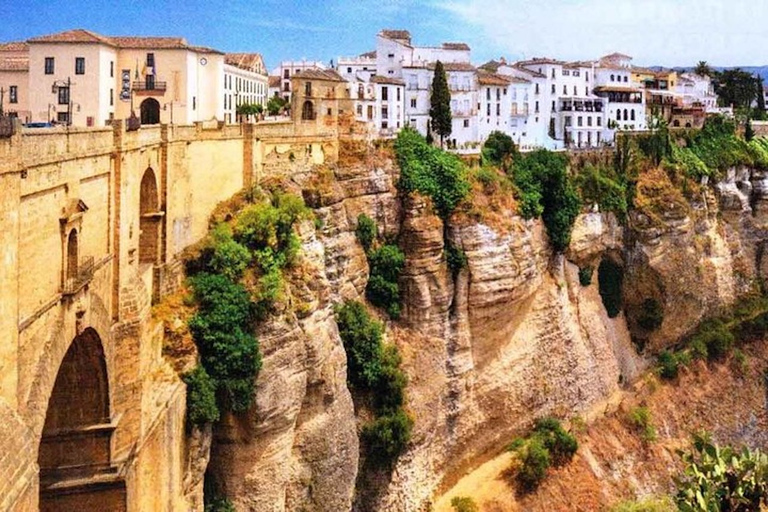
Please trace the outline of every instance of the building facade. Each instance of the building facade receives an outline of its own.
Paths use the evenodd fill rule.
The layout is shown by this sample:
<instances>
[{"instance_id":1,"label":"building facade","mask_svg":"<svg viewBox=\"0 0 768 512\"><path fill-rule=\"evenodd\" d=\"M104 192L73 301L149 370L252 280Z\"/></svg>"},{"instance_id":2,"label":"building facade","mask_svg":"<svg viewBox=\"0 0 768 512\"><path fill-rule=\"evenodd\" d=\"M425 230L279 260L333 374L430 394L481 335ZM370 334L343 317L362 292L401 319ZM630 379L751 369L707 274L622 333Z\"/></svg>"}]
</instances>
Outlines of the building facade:
<instances>
[{"instance_id":1,"label":"building facade","mask_svg":"<svg viewBox=\"0 0 768 512\"><path fill-rule=\"evenodd\" d=\"M292 77L306 70L325 70L327 67L321 61L310 61L303 60L299 61L282 61L278 67L272 70L269 77L279 77L279 83L277 91L290 105L292 102ZM277 82L270 83L270 96L274 96L275 91L274 86Z\"/></svg>"},{"instance_id":2,"label":"building facade","mask_svg":"<svg viewBox=\"0 0 768 512\"><path fill-rule=\"evenodd\" d=\"M29 52L27 42L13 42L0 45L0 112L13 117L17 117L26 123L30 122L31 116L29 109L28 87L29 75Z\"/></svg>"},{"instance_id":3,"label":"building facade","mask_svg":"<svg viewBox=\"0 0 768 512\"><path fill-rule=\"evenodd\" d=\"M268 76L262 56L257 53L227 53L225 57L223 86L224 90L224 122L229 123L238 122L237 107L241 105L259 105L266 106L268 91Z\"/></svg>"}]
</instances>

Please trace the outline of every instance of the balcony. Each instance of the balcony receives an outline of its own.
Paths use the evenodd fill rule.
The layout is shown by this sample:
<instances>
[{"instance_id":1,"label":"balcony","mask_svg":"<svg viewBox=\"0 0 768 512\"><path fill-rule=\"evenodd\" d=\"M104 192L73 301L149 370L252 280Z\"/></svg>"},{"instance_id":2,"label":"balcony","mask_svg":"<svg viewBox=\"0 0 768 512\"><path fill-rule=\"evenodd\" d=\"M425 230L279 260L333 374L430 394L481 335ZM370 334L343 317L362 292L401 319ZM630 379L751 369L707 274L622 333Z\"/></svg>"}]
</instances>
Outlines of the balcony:
<instances>
[{"instance_id":1,"label":"balcony","mask_svg":"<svg viewBox=\"0 0 768 512\"><path fill-rule=\"evenodd\" d=\"M163 95L167 88L167 83L163 81L134 81L132 86L135 93L140 94L149 95L156 94Z\"/></svg>"},{"instance_id":2,"label":"balcony","mask_svg":"<svg viewBox=\"0 0 768 512\"><path fill-rule=\"evenodd\" d=\"M93 279L95 268L94 257L88 257L83 260L76 270L75 275L66 279L62 287L62 295L67 296L75 295Z\"/></svg>"}]
</instances>

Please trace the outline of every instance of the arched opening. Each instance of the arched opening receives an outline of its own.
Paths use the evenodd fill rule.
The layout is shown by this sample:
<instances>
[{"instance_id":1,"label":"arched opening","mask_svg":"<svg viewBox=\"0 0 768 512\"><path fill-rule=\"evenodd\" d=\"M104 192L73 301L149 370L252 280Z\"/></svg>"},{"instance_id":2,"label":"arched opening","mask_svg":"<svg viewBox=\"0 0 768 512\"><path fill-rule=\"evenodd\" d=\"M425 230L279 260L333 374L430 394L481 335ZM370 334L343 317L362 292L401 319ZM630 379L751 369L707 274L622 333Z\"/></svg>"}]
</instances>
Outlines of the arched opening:
<instances>
[{"instance_id":1,"label":"arched opening","mask_svg":"<svg viewBox=\"0 0 768 512\"><path fill-rule=\"evenodd\" d=\"M153 264L158 262L159 252L159 201L156 178L153 170L149 167L143 175L140 187L140 225L139 248L139 260L140 264Z\"/></svg>"},{"instance_id":2,"label":"arched opening","mask_svg":"<svg viewBox=\"0 0 768 512\"><path fill-rule=\"evenodd\" d=\"M680 121L678 120L674 120L673 123L673 127L680 127Z\"/></svg>"},{"instance_id":3,"label":"arched opening","mask_svg":"<svg viewBox=\"0 0 768 512\"><path fill-rule=\"evenodd\" d=\"M618 316L622 310L623 306L623 295L622 291L623 279L623 270L621 266L608 257L604 257L601 262L598 268L598 277L599 293L609 318L614 318Z\"/></svg>"},{"instance_id":4,"label":"arched opening","mask_svg":"<svg viewBox=\"0 0 768 512\"><path fill-rule=\"evenodd\" d=\"M160 123L160 104L155 98L147 98L140 104L140 116L142 125L151 125Z\"/></svg>"},{"instance_id":5,"label":"arched opening","mask_svg":"<svg viewBox=\"0 0 768 512\"><path fill-rule=\"evenodd\" d=\"M73 280L77 278L78 270L78 236L77 231L73 228L68 237L67 245L66 276L67 280Z\"/></svg>"},{"instance_id":6,"label":"arched opening","mask_svg":"<svg viewBox=\"0 0 768 512\"><path fill-rule=\"evenodd\" d=\"M310 101L304 101L302 109L302 120L315 120L315 115L313 103Z\"/></svg>"},{"instance_id":7,"label":"arched opening","mask_svg":"<svg viewBox=\"0 0 768 512\"><path fill-rule=\"evenodd\" d=\"M111 420L109 400L109 387L105 355L101 340L97 332L89 328L75 338L66 353L59 368L49 401L38 454L38 462L40 470L40 511L64 511L100 510L119 511L125 510L125 484L111 463L111 440L115 427Z\"/></svg>"}]
</instances>

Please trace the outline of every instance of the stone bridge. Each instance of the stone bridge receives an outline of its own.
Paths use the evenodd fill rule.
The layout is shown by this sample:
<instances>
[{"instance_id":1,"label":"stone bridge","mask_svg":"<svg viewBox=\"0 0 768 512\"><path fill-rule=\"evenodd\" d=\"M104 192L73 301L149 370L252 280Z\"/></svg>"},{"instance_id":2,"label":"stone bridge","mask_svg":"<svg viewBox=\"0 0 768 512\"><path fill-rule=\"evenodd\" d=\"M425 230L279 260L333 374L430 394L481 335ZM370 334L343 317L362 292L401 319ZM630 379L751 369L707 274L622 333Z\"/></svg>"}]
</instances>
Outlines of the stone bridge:
<instances>
[{"instance_id":1,"label":"stone bridge","mask_svg":"<svg viewBox=\"0 0 768 512\"><path fill-rule=\"evenodd\" d=\"M233 126L157 126L127 132L121 122L108 129L71 129L17 130L13 136L0 139L0 510L105 511L188 510L184 486L186 460L184 427L185 387L162 357L163 329L151 317L151 304L178 287L181 277L180 252L206 235L210 214L218 203L267 174L335 160L338 156L339 126L305 129L291 122Z\"/></svg>"}]
</instances>

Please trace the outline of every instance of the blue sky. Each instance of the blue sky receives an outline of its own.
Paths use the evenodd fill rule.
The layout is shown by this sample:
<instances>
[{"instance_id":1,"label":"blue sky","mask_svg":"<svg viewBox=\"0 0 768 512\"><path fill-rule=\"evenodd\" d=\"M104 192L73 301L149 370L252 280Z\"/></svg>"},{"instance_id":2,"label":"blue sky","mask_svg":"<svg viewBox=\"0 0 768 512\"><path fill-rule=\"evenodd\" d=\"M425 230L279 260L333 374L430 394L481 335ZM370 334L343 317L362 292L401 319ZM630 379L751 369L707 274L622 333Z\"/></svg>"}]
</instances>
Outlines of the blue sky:
<instances>
[{"instance_id":1,"label":"blue sky","mask_svg":"<svg viewBox=\"0 0 768 512\"><path fill-rule=\"evenodd\" d=\"M224 3L196 0L125 0L121 2L98 0L0 0L0 41L16 40L73 28L85 28L107 35L182 35L194 44L210 46L226 51L261 51L271 69L282 59L330 60L340 55L355 55L374 48L375 35L381 27L410 29L416 44L431 45L446 41L469 42L476 64L502 55L512 59L547 56L572 60L594 58L617 50L634 56L637 64L688 65L704 59L714 65L768 65L768 31L762 27L768 17L768 2L761 0L337 0L320 1L232 0Z\"/></svg>"}]
</instances>

